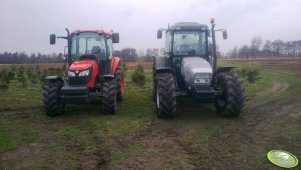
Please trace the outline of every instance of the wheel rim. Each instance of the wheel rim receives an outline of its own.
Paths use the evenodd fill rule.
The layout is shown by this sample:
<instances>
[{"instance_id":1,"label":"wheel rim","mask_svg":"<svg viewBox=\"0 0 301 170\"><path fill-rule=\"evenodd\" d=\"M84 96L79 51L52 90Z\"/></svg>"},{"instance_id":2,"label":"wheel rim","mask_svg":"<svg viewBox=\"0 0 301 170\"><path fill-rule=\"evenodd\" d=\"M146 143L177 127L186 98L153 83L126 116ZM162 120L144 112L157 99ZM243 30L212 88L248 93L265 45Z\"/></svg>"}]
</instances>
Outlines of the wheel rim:
<instances>
[{"instance_id":1,"label":"wheel rim","mask_svg":"<svg viewBox=\"0 0 301 170\"><path fill-rule=\"evenodd\" d=\"M217 97L217 104L221 107L225 107L227 102L226 98L225 89L221 88L221 86L220 89L222 89L223 93L222 91L222 95Z\"/></svg>"},{"instance_id":2,"label":"wheel rim","mask_svg":"<svg viewBox=\"0 0 301 170\"><path fill-rule=\"evenodd\" d=\"M156 89L156 102L157 108L159 111L160 107L160 99L158 87Z\"/></svg>"}]
</instances>

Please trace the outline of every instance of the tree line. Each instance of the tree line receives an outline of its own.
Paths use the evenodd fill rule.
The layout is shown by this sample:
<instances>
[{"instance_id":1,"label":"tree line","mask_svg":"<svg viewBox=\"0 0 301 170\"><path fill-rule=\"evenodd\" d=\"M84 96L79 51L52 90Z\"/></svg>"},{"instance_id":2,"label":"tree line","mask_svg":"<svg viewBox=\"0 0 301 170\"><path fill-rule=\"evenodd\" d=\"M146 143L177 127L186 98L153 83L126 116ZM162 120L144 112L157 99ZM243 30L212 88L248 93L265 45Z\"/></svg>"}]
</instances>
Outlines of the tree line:
<instances>
[{"instance_id":1,"label":"tree line","mask_svg":"<svg viewBox=\"0 0 301 170\"><path fill-rule=\"evenodd\" d=\"M287 41L277 40L273 41L267 40L263 42L262 38L260 36L256 36L251 39L250 45L244 45L240 47L236 46L223 56L218 51L219 57L243 58L266 57L301 57L301 40L295 41ZM0 64L25 64L48 63L64 63L64 57L62 53L56 54L57 53L47 54L37 53L32 53L29 55L24 52L13 52L15 53L7 52L0 53ZM139 49L138 51L134 48L124 48L120 50L115 50L115 56L119 56L124 62L147 61L153 61L154 56L162 55L164 51L164 48L159 49L155 48Z\"/></svg>"},{"instance_id":2,"label":"tree line","mask_svg":"<svg viewBox=\"0 0 301 170\"><path fill-rule=\"evenodd\" d=\"M64 62L64 58L62 53L56 54L57 53L50 54L32 53L29 55L24 52L18 53L20 52L13 52L15 53L7 52L2 52L4 53L0 53L0 64L27 64L46 63L62 63Z\"/></svg>"},{"instance_id":3,"label":"tree line","mask_svg":"<svg viewBox=\"0 0 301 170\"><path fill-rule=\"evenodd\" d=\"M290 41L274 40L275 41L265 40L263 43L263 39L259 36L256 36L252 38L252 39L249 46L248 45L244 45L240 47L235 46L234 48L229 51L226 55L226 57L237 58L245 58L264 57L301 57L301 40L294 41Z\"/></svg>"},{"instance_id":4,"label":"tree line","mask_svg":"<svg viewBox=\"0 0 301 170\"><path fill-rule=\"evenodd\" d=\"M138 51L134 48L125 48L121 50L115 50L115 55L120 57L122 61L129 62L134 62L138 60L140 61L144 61L149 62L153 61L153 58L156 56L163 54L164 49L162 47L161 49L155 48L147 48L146 50L144 49L139 49L139 51Z\"/></svg>"},{"instance_id":5,"label":"tree line","mask_svg":"<svg viewBox=\"0 0 301 170\"><path fill-rule=\"evenodd\" d=\"M57 53L50 54L32 53L29 55L24 52L18 53L20 52L5 52L1 53L0 51L0 64L27 64L48 63L64 63L64 56L62 53L56 54ZM160 50L162 51L162 49L145 49L147 50L141 49L138 51L134 48L125 48L121 50L115 50L115 56L119 56L123 61L128 62L134 62L139 60L144 61L152 61L154 56L158 56L160 52Z\"/></svg>"}]
</instances>

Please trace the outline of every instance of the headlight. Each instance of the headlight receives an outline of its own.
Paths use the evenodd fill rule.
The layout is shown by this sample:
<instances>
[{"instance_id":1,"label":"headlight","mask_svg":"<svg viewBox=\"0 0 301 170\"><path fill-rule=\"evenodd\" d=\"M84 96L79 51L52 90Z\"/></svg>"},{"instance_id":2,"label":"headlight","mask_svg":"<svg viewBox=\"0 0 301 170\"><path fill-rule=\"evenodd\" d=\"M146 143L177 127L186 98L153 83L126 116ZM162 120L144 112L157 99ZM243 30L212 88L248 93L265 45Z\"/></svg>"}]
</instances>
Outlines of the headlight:
<instances>
[{"instance_id":1,"label":"headlight","mask_svg":"<svg viewBox=\"0 0 301 170\"><path fill-rule=\"evenodd\" d=\"M89 70L86 70L79 73L80 78L81 77L88 76L89 74Z\"/></svg>"},{"instance_id":2,"label":"headlight","mask_svg":"<svg viewBox=\"0 0 301 170\"><path fill-rule=\"evenodd\" d=\"M71 71L68 71L68 76L70 77L74 77L75 75L75 73Z\"/></svg>"},{"instance_id":3,"label":"headlight","mask_svg":"<svg viewBox=\"0 0 301 170\"><path fill-rule=\"evenodd\" d=\"M209 84L210 83L210 79L208 78L196 78L194 81L194 83L199 84Z\"/></svg>"},{"instance_id":4,"label":"headlight","mask_svg":"<svg viewBox=\"0 0 301 170\"><path fill-rule=\"evenodd\" d=\"M211 81L211 74L209 73L200 73L196 75L194 79L194 83L197 84L209 84Z\"/></svg>"}]
</instances>

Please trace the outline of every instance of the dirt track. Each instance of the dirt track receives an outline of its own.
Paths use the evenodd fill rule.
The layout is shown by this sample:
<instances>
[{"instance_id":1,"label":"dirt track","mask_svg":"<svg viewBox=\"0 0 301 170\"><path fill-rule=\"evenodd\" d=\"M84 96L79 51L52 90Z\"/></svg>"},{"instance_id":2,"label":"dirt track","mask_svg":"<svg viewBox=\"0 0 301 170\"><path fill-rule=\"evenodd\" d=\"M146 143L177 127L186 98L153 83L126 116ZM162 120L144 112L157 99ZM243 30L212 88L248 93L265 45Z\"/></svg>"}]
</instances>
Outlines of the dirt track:
<instances>
[{"instance_id":1,"label":"dirt track","mask_svg":"<svg viewBox=\"0 0 301 170\"><path fill-rule=\"evenodd\" d=\"M267 152L273 149L281 149L290 151L297 155L301 155L301 148L300 144L301 132L294 132L298 129L291 129L285 125L294 123L301 129L301 115L296 117L294 114L289 114L291 108L300 106L300 95L283 103L266 103L265 105L255 108L248 105L253 100L265 97L273 93L286 90L289 88L299 88L301 87L289 87L288 83L275 81L273 87L269 92L261 93L249 100L242 116L237 119L225 119L213 117L206 115L207 121L220 124L222 128L216 133L208 139L209 143L190 143L180 141L177 137L182 135L189 135L191 132L182 128L178 128L172 121L164 122L161 121L150 125L142 131L121 141L126 147L130 146L138 140L145 144L140 153L132 158L128 159L118 166L121 169L131 169L135 168L140 169L206 169L280 169L270 164L266 158ZM143 152L151 148L155 148L161 151L162 154L156 159L150 159L150 156ZM178 115L177 119L195 119L204 124L203 120L197 115L188 115L194 117L187 117ZM295 130L290 135L290 130ZM208 110L213 109L209 107Z\"/></svg>"}]
</instances>

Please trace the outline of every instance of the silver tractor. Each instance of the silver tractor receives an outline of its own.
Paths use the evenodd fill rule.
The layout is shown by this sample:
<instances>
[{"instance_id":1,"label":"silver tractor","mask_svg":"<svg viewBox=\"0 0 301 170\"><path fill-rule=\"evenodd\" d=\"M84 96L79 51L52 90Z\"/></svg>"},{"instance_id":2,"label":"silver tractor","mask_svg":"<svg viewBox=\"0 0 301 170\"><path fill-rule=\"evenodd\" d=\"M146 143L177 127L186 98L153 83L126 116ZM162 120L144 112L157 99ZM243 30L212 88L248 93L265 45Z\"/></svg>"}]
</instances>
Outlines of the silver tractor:
<instances>
[{"instance_id":1,"label":"silver tractor","mask_svg":"<svg viewBox=\"0 0 301 170\"><path fill-rule=\"evenodd\" d=\"M176 99L182 97L194 98L196 101L201 102L214 103L218 114L227 117L237 117L241 114L245 98L243 93L244 91L239 75L232 70L234 67L217 67L217 62L215 32L220 31L223 33L223 38L227 40L227 31L224 29L214 30L215 24L214 19L211 19L211 29L209 29L207 25L200 24L195 22L180 22L170 26L166 29L159 29L157 33L157 38L161 40L163 31L166 33L165 42L165 48L164 55L155 57L153 65L153 99L156 104L157 115L162 118L172 118L176 110Z\"/></svg>"}]
</instances>

